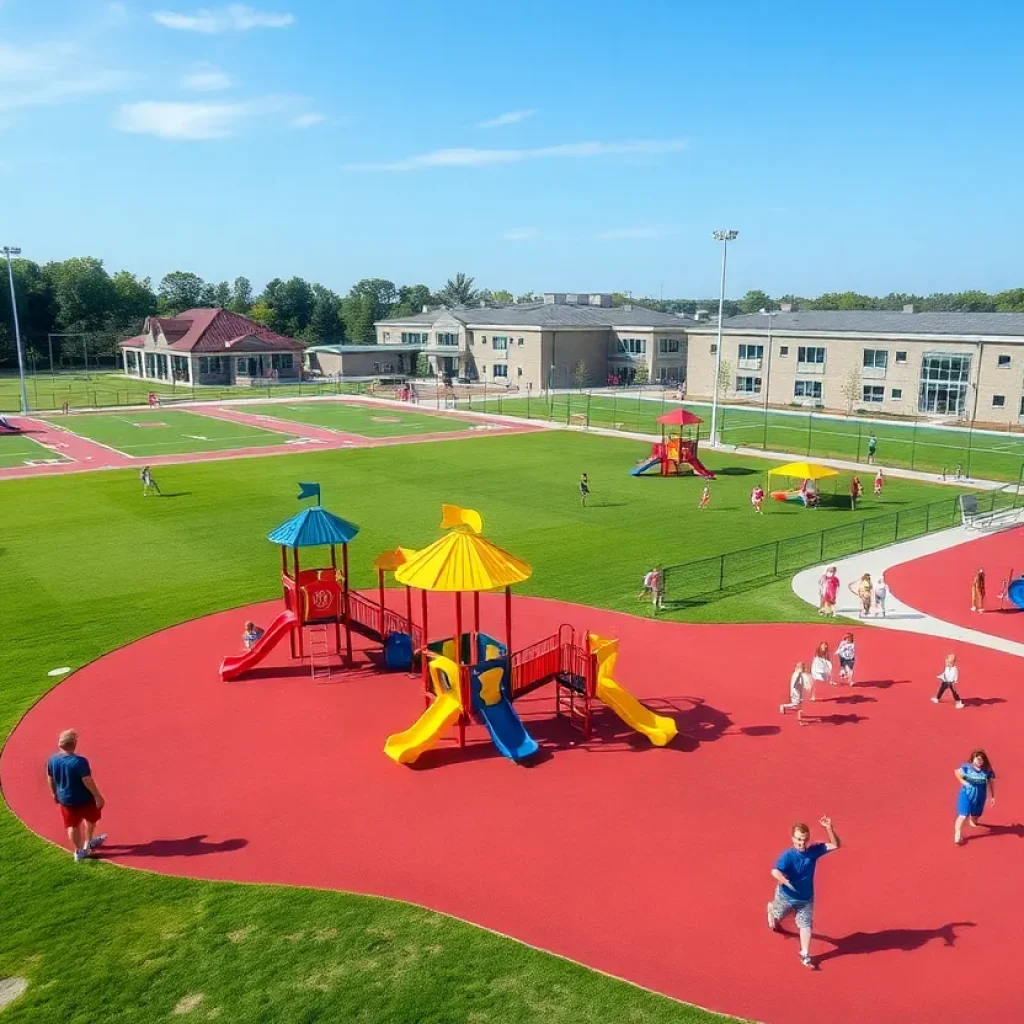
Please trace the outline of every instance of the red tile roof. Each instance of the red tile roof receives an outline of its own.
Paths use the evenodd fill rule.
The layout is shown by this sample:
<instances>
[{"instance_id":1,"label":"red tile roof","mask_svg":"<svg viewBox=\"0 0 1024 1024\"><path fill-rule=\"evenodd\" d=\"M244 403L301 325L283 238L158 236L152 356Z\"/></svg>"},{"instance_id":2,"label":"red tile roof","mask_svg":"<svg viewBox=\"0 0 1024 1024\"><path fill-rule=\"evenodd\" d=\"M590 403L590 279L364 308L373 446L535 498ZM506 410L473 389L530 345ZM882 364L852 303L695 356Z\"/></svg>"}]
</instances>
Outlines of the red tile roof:
<instances>
[{"instance_id":1,"label":"red tile roof","mask_svg":"<svg viewBox=\"0 0 1024 1024\"><path fill-rule=\"evenodd\" d=\"M177 352L215 353L228 351L245 339L258 339L265 344L259 350L297 352L304 350L302 344L294 339L277 334L255 321L224 309L214 308L186 310L172 318L148 318L145 325L156 324L168 340L168 349ZM147 334L121 343L122 347L141 347L147 339Z\"/></svg>"}]
</instances>

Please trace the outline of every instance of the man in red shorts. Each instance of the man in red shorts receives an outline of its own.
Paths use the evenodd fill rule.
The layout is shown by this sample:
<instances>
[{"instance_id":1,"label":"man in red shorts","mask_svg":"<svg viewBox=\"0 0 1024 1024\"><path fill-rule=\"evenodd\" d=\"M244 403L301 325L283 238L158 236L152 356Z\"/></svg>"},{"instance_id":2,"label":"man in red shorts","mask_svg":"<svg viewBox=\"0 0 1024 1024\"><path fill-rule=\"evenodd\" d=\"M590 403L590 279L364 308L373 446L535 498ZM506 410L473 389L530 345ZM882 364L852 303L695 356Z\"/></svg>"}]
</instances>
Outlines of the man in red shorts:
<instances>
[{"instance_id":1,"label":"man in red shorts","mask_svg":"<svg viewBox=\"0 0 1024 1024\"><path fill-rule=\"evenodd\" d=\"M48 783L55 802L59 805L73 850L75 863L86 859L93 850L101 846L106 838L106 833L94 837L96 823L100 820L105 801L93 779L88 760L76 753L78 737L74 730L65 730L59 736L59 751L49 758L47 764Z\"/></svg>"}]
</instances>

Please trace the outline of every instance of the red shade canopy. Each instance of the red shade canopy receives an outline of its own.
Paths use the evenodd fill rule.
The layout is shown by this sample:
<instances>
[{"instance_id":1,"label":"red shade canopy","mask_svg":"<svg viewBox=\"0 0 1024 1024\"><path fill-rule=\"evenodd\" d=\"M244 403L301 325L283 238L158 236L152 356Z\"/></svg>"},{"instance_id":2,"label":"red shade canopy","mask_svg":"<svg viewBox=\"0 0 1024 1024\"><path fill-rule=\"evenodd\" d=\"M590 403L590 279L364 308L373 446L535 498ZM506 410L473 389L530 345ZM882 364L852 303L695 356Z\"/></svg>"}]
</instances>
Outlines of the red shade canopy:
<instances>
[{"instance_id":1,"label":"red shade canopy","mask_svg":"<svg viewBox=\"0 0 1024 1024\"><path fill-rule=\"evenodd\" d=\"M680 407L657 418L657 423L665 425L695 425L701 423L702 419L694 414Z\"/></svg>"}]
</instances>

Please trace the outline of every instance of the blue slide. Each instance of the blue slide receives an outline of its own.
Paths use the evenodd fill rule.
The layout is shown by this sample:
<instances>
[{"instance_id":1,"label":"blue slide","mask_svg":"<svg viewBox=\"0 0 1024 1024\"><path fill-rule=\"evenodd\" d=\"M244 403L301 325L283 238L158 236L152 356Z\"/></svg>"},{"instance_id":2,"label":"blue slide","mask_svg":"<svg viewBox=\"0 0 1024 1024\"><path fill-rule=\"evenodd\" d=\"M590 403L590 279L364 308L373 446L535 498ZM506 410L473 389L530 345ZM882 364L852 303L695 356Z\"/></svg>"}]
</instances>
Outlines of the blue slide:
<instances>
[{"instance_id":1,"label":"blue slide","mask_svg":"<svg viewBox=\"0 0 1024 1024\"><path fill-rule=\"evenodd\" d=\"M529 734L505 693L504 685L505 662L492 662L474 666L471 670L471 699L473 711L487 728L492 741L501 754L517 762L524 760L537 752L538 744Z\"/></svg>"},{"instance_id":2,"label":"blue slide","mask_svg":"<svg viewBox=\"0 0 1024 1024\"><path fill-rule=\"evenodd\" d=\"M1007 588L1007 596L1012 604L1019 609L1024 609L1024 577L1013 580Z\"/></svg>"},{"instance_id":3,"label":"blue slide","mask_svg":"<svg viewBox=\"0 0 1024 1024\"><path fill-rule=\"evenodd\" d=\"M629 471L631 476L638 476L650 469L660 464L660 458L652 458L636 465Z\"/></svg>"}]
</instances>

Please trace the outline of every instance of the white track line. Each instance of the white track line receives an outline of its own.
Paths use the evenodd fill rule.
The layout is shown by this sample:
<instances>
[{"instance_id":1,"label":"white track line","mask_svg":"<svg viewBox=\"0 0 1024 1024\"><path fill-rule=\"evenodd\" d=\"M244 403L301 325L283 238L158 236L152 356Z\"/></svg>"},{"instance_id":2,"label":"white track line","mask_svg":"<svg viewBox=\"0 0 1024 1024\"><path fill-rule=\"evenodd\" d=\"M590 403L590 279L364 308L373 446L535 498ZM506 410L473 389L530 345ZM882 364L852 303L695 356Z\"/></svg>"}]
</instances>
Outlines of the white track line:
<instances>
[{"instance_id":1,"label":"white track line","mask_svg":"<svg viewBox=\"0 0 1024 1024\"><path fill-rule=\"evenodd\" d=\"M796 596L817 607L819 600L818 582L827 565L835 565L841 582L836 613L854 619L859 619L859 601L847 590L848 584L867 572L875 578L897 565L977 539L980 535L961 526L831 562L796 574L791 583ZM1024 644L957 625L923 613L899 600L890 587L885 618L874 616L859 620L865 625L947 638L1024 657Z\"/></svg>"}]
</instances>

